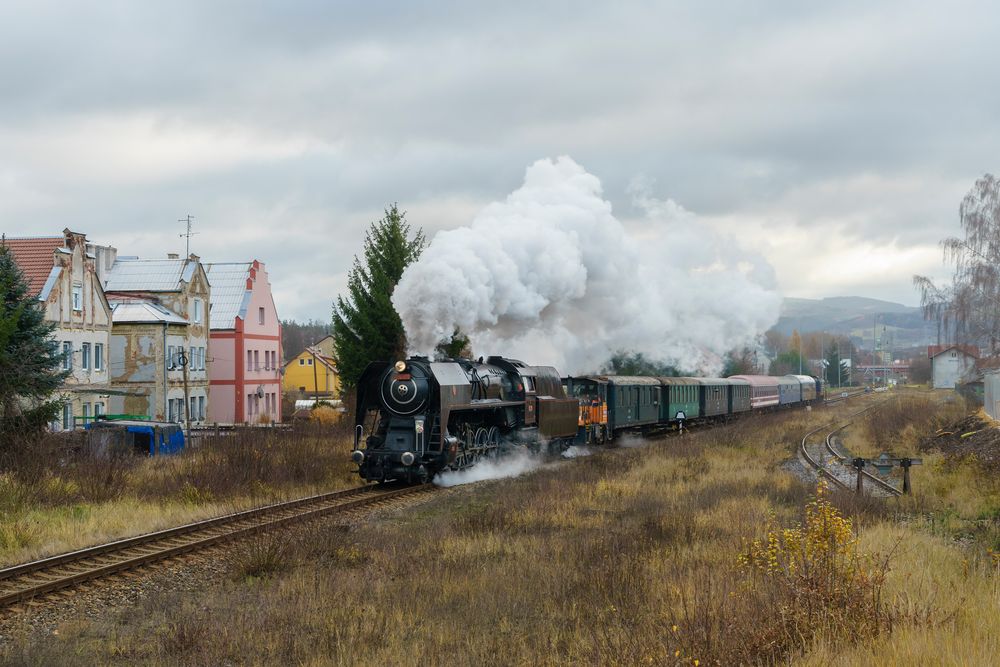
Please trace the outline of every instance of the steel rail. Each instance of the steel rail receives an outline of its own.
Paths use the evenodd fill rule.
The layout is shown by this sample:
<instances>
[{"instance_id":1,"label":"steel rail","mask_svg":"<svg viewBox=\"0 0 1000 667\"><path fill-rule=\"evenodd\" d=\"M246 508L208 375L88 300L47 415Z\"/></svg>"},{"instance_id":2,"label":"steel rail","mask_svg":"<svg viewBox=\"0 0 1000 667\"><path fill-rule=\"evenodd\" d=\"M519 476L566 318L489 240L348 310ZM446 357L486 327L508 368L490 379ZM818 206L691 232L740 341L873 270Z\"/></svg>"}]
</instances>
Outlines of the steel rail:
<instances>
[{"instance_id":1,"label":"steel rail","mask_svg":"<svg viewBox=\"0 0 1000 667\"><path fill-rule=\"evenodd\" d=\"M841 425L826 434L825 444L828 451L843 464L849 458L836 450L833 445L833 436L854 423L853 419ZM879 478L862 468L861 475L894 495L900 496L904 493L884 480ZM890 400L888 398L848 416L852 418L874 409Z\"/></svg>"},{"instance_id":2,"label":"steel rail","mask_svg":"<svg viewBox=\"0 0 1000 667\"><path fill-rule=\"evenodd\" d=\"M38 570L42 570L107 553L119 551L144 544L159 541L193 532L233 523L238 521L307 505L335 500L373 492L376 487L356 487L351 489L312 496L274 504L199 521L184 525L122 539L13 566L0 570L0 582Z\"/></svg>"},{"instance_id":3,"label":"steel rail","mask_svg":"<svg viewBox=\"0 0 1000 667\"><path fill-rule=\"evenodd\" d=\"M23 585L0 595L0 608L141 566L203 549L228 541L328 514L348 511L436 488L428 484L394 490L372 492L371 487L361 487L237 513L176 528L118 541L5 569L6 583L16 585L18 578L56 576L39 581L25 581ZM116 562L106 563L96 559L95 566L81 572L70 572L65 575L52 571L73 562L85 567L87 559L106 558L122 555L138 546L146 547ZM177 538L194 538L177 544ZM207 533L199 538L198 533Z\"/></svg>"},{"instance_id":4,"label":"steel rail","mask_svg":"<svg viewBox=\"0 0 1000 667\"><path fill-rule=\"evenodd\" d=\"M830 424L825 424L805 434L802 439L800 449L805 460L820 474L827 477L837 486L848 491L852 490L850 486L841 480L814 459L808 452L807 441L810 436L828 427Z\"/></svg>"}]
</instances>

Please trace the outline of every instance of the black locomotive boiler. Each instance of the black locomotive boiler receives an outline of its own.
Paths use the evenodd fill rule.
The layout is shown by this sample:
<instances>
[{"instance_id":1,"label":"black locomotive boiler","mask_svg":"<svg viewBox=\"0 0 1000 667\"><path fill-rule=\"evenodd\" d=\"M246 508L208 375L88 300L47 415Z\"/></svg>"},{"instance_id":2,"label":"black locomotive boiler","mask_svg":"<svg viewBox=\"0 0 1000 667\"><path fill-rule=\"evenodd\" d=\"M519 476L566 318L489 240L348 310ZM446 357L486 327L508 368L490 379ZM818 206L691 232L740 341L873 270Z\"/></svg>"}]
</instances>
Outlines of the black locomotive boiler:
<instances>
[{"instance_id":1,"label":"black locomotive boiler","mask_svg":"<svg viewBox=\"0 0 1000 667\"><path fill-rule=\"evenodd\" d=\"M465 360L430 361L426 356L393 362L371 362L358 382L355 418L355 447L352 456L362 478L369 481L403 480L410 482L430 481L439 471L469 467L481 459L494 456L515 447L563 449L578 435L579 400L567 397L558 372L552 367L525 365L522 361L490 356L485 362Z\"/></svg>"}]
</instances>

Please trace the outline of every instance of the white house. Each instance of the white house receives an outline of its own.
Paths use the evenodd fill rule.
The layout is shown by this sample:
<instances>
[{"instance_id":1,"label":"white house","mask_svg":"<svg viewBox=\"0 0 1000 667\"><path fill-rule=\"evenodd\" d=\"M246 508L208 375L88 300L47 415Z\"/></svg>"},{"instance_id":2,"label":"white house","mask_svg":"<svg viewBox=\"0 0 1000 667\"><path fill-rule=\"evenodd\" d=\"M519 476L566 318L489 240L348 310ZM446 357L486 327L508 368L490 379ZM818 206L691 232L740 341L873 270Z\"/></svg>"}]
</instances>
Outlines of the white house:
<instances>
[{"instance_id":1,"label":"white house","mask_svg":"<svg viewBox=\"0 0 1000 667\"><path fill-rule=\"evenodd\" d=\"M960 382L974 371L976 361L979 357L979 349L975 346L969 345L947 344L945 345L933 345L928 347L928 356L931 360L932 372L932 388L938 389L947 388L953 389Z\"/></svg>"}]
</instances>

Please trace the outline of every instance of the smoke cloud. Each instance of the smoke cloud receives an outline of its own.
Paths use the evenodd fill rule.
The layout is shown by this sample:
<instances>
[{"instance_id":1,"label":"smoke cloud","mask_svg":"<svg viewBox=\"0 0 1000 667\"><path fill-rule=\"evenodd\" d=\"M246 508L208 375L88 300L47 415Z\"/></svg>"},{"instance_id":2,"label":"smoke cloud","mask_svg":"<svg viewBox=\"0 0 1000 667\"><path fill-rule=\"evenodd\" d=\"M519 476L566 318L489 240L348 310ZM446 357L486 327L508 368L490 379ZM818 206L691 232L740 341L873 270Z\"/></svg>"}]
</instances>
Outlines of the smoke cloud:
<instances>
[{"instance_id":1,"label":"smoke cloud","mask_svg":"<svg viewBox=\"0 0 1000 667\"><path fill-rule=\"evenodd\" d=\"M457 326L470 337L475 354L501 354L536 364L553 365L566 374L595 371L618 350L629 350L689 372L719 373L724 352L751 343L778 319L780 302L772 269L763 259L744 252L732 239L720 237L677 203L654 199L640 182L629 188L642 219L629 225L631 232L612 213L611 204L603 198L600 180L568 157L539 160L527 168L523 185L503 200L486 206L468 226L438 233L419 260L406 269L392 299L407 331L411 353L431 356L438 343L449 338Z\"/></svg>"}]
</instances>

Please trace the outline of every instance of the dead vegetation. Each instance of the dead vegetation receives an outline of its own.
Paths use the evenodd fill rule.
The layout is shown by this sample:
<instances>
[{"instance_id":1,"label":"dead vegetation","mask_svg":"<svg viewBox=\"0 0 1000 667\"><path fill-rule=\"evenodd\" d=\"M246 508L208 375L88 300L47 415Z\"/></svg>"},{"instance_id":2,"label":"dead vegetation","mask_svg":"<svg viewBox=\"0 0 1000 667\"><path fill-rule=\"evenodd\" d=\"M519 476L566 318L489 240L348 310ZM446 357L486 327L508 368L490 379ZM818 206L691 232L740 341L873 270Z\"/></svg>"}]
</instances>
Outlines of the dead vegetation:
<instances>
[{"instance_id":1,"label":"dead vegetation","mask_svg":"<svg viewBox=\"0 0 1000 667\"><path fill-rule=\"evenodd\" d=\"M949 530L932 528L922 517L941 511L930 465L915 487L927 495L872 505L820 489L778 470L803 433L831 417L801 413L755 418L634 449L602 452L519 478L460 488L408 515L351 529L321 524L294 539L267 538L233 552L226 563L232 575L205 597L165 593L103 619L62 625L58 640L25 636L6 648L0 657L12 664L87 664L119 662L159 665L186 664L539 664L894 664L902 662L986 664L992 655L1000 628L995 612L1000 572L988 552L957 542Z\"/></svg>"},{"instance_id":2,"label":"dead vegetation","mask_svg":"<svg viewBox=\"0 0 1000 667\"><path fill-rule=\"evenodd\" d=\"M148 458L117 450L93 452L81 434L49 434L6 447L0 465L0 562L16 562L101 541L317 491L357 485L346 455L349 434L345 426L304 422L289 430L250 428L205 438L179 455Z\"/></svg>"}]
</instances>

